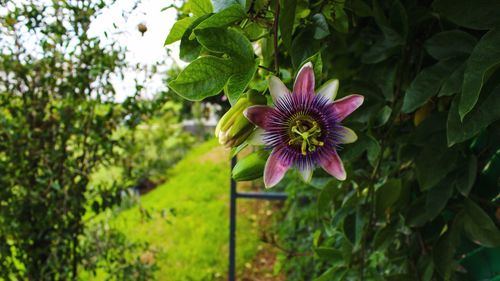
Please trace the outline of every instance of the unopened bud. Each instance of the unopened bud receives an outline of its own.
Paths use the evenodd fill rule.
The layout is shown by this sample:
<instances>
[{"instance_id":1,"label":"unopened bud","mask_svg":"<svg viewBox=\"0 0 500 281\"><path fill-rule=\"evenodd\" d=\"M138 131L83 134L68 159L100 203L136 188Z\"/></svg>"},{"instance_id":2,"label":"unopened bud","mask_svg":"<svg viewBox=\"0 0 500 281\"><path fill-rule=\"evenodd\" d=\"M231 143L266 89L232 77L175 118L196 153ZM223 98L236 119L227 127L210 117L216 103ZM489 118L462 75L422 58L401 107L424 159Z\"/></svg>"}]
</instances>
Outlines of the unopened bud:
<instances>
[{"instance_id":1,"label":"unopened bud","mask_svg":"<svg viewBox=\"0 0 500 281\"><path fill-rule=\"evenodd\" d=\"M261 105L266 103L266 98L252 90L247 95L243 95L233 106L231 109L222 116L217 125L215 131L215 136L219 139L219 143L227 147L234 147L243 143L251 134L255 128L253 124L249 122L247 118L243 114L244 110L250 106L261 104Z\"/></svg>"}]
</instances>

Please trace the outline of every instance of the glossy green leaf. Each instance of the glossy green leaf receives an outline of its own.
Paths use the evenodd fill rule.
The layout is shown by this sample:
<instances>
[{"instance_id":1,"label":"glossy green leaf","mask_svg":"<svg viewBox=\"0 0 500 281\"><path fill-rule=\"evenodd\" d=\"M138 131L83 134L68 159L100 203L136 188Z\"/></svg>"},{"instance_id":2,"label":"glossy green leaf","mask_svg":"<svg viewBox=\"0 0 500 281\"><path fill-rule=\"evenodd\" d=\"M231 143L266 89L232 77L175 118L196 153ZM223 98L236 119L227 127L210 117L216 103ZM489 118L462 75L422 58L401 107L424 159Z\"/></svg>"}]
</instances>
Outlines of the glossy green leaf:
<instances>
[{"instance_id":1,"label":"glossy green leaf","mask_svg":"<svg viewBox=\"0 0 500 281\"><path fill-rule=\"evenodd\" d=\"M225 9L213 15L202 22L196 27L196 30L200 29L209 28L214 28L225 27L235 22L240 21L246 18L246 14L244 10L241 5L237 4L233 4Z\"/></svg>"},{"instance_id":2,"label":"glossy green leaf","mask_svg":"<svg viewBox=\"0 0 500 281\"><path fill-rule=\"evenodd\" d=\"M185 32L188 28L196 19L195 17L187 17L177 21L173 26L168 35L164 44L165 45L167 45L175 42L181 39Z\"/></svg>"},{"instance_id":3,"label":"glossy green leaf","mask_svg":"<svg viewBox=\"0 0 500 281\"><path fill-rule=\"evenodd\" d=\"M427 190L433 187L447 176L447 174L455 168L458 157L458 152L453 149L449 149L446 144L446 137L440 133L431 137L426 143L424 147L418 155L416 159L416 171L417 177L421 190Z\"/></svg>"},{"instance_id":4,"label":"glossy green leaf","mask_svg":"<svg viewBox=\"0 0 500 281\"><path fill-rule=\"evenodd\" d=\"M438 97L446 96L450 96L454 94L459 93L461 92L462 86L463 77L465 69L465 63L464 63L453 71L453 72L444 82L438 94Z\"/></svg>"},{"instance_id":5,"label":"glossy green leaf","mask_svg":"<svg viewBox=\"0 0 500 281\"><path fill-rule=\"evenodd\" d=\"M442 211L445 208L448 201L451 197L453 193L453 186L448 180L444 180L425 194L420 201L415 201L416 203L411 206L410 211L409 218L408 222L410 226L417 227L421 226L430 221L434 220Z\"/></svg>"},{"instance_id":6,"label":"glossy green leaf","mask_svg":"<svg viewBox=\"0 0 500 281\"><path fill-rule=\"evenodd\" d=\"M314 29L314 33L313 38L319 40L324 38L330 34L329 27L328 29L328 24L323 14L318 13L312 16L312 20L314 23L315 28Z\"/></svg>"},{"instance_id":7,"label":"glossy green leaf","mask_svg":"<svg viewBox=\"0 0 500 281\"><path fill-rule=\"evenodd\" d=\"M489 29L500 25L500 18L498 15L498 11L500 11L500 1L494 0L476 0L472 1L468 0L437 0L433 2L432 7L444 17L461 26L473 29L478 29L480 30Z\"/></svg>"},{"instance_id":8,"label":"glossy green leaf","mask_svg":"<svg viewBox=\"0 0 500 281\"><path fill-rule=\"evenodd\" d=\"M377 189L376 194L376 214L378 218L384 218L387 210L393 206L399 198L402 188L402 184L400 179L389 179L386 183Z\"/></svg>"},{"instance_id":9,"label":"glossy green leaf","mask_svg":"<svg viewBox=\"0 0 500 281\"><path fill-rule=\"evenodd\" d=\"M408 113L415 110L429 101L429 99L436 95L445 81L461 63L462 59L453 59L449 60L441 61L440 62L421 71L412 82L406 92L404 97L402 111Z\"/></svg>"},{"instance_id":10,"label":"glossy green leaf","mask_svg":"<svg viewBox=\"0 0 500 281\"><path fill-rule=\"evenodd\" d=\"M334 260L338 261L339 260L344 260L342 251L331 248L325 247L319 247L315 249L314 248L314 252L322 259L333 261Z\"/></svg>"},{"instance_id":11,"label":"glossy green leaf","mask_svg":"<svg viewBox=\"0 0 500 281\"><path fill-rule=\"evenodd\" d=\"M500 231L492 220L485 211L472 201L467 199L465 202L465 208L464 229L467 236L470 240L482 246L487 247L500 247Z\"/></svg>"},{"instance_id":12,"label":"glossy green leaf","mask_svg":"<svg viewBox=\"0 0 500 281\"><path fill-rule=\"evenodd\" d=\"M318 52L321 48L319 41L313 38L313 31L310 29L306 29L295 37L292 42L291 52L292 62L295 69L299 69L300 64L308 58L312 56Z\"/></svg>"},{"instance_id":13,"label":"glossy green leaf","mask_svg":"<svg viewBox=\"0 0 500 281\"><path fill-rule=\"evenodd\" d=\"M240 5L244 10L246 2L245 0L211 0L213 7L215 13L217 13L235 4L236 4Z\"/></svg>"},{"instance_id":14,"label":"glossy green leaf","mask_svg":"<svg viewBox=\"0 0 500 281\"><path fill-rule=\"evenodd\" d=\"M331 21L333 28L339 32L343 33L347 33L349 29L349 19L344 9L344 1L334 1L330 2L330 6L331 4L330 16L327 16L328 20Z\"/></svg>"},{"instance_id":15,"label":"glossy green leaf","mask_svg":"<svg viewBox=\"0 0 500 281\"><path fill-rule=\"evenodd\" d=\"M391 107L387 106L384 106L377 112L373 119L372 124L372 125L374 128L383 126L384 125L387 123L391 115L392 111Z\"/></svg>"},{"instance_id":16,"label":"glossy green leaf","mask_svg":"<svg viewBox=\"0 0 500 281\"><path fill-rule=\"evenodd\" d=\"M211 0L189 0L190 9L194 16L199 17L203 16L204 15L212 13L213 9L212 5L210 1Z\"/></svg>"},{"instance_id":17,"label":"glossy green leaf","mask_svg":"<svg viewBox=\"0 0 500 281\"><path fill-rule=\"evenodd\" d=\"M321 216L329 212L331 205L330 205L333 201L334 197L342 190L335 185L333 184L326 184L318 197L317 210L318 208L318 215Z\"/></svg>"},{"instance_id":18,"label":"glossy green leaf","mask_svg":"<svg viewBox=\"0 0 500 281\"><path fill-rule=\"evenodd\" d=\"M464 79L462 87L462 93L459 105L459 112L461 120L474 108L479 97L483 85L489 77L493 70L500 65L500 38L500 28L498 29L494 29L485 34L480 40L473 50L472 53L467 62L464 74Z\"/></svg>"},{"instance_id":19,"label":"glossy green leaf","mask_svg":"<svg viewBox=\"0 0 500 281\"><path fill-rule=\"evenodd\" d=\"M462 164L457 170L457 175L455 179L455 185L457 189L463 196L467 197L475 182L477 174L477 157L474 155L470 155Z\"/></svg>"},{"instance_id":20,"label":"glossy green leaf","mask_svg":"<svg viewBox=\"0 0 500 281\"><path fill-rule=\"evenodd\" d=\"M458 104L459 96L455 97L452 103L448 114L447 127L447 138L449 146L465 141L473 137L492 123L500 119L500 84L488 93L481 97L475 108L461 121L460 120Z\"/></svg>"},{"instance_id":21,"label":"glossy green leaf","mask_svg":"<svg viewBox=\"0 0 500 281\"><path fill-rule=\"evenodd\" d=\"M241 65L239 68L235 68L233 69L234 73L230 78L224 90L225 93L229 100L231 104L234 104L245 90L248 84L253 77L257 69L257 63L253 61L253 63ZM233 62L233 66L234 68L234 60Z\"/></svg>"},{"instance_id":22,"label":"glossy green leaf","mask_svg":"<svg viewBox=\"0 0 500 281\"><path fill-rule=\"evenodd\" d=\"M297 0L279 0L281 8L280 10L279 25L281 36L283 43L288 50L291 49L293 29L294 27Z\"/></svg>"},{"instance_id":23,"label":"glossy green leaf","mask_svg":"<svg viewBox=\"0 0 500 281\"><path fill-rule=\"evenodd\" d=\"M229 55L232 66L231 67L231 74L227 83L224 88L224 91L232 104L235 102L243 92L257 70L257 65L254 59L254 54L252 46L247 38L240 32L233 29L209 28L204 28L206 29L195 30L195 33L199 42L208 50L217 53L221 53Z\"/></svg>"},{"instance_id":24,"label":"glossy green leaf","mask_svg":"<svg viewBox=\"0 0 500 281\"><path fill-rule=\"evenodd\" d=\"M476 38L468 33L460 30L452 30L438 33L429 39L424 43L424 47L429 54L436 59L441 60L464 55L469 55L472 51L477 42Z\"/></svg>"},{"instance_id":25,"label":"glossy green leaf","mask_svg":"<svg viewBox=\"0 0 500 281\"><path fill-rule=\"evenodd\" d=\"M169 83L169 87L173 89L179 95L189 100L198 101L210 96L216 95L222 91L231 74L232 66L229 60L210 56L199 58L190 63L179 75L177 78Z\"/></svg>"},{"instance_id":26,"label":"glossy green leaf","mask_svg":"<svg viewBox=\"0 0 500 281\"><path fill-rule=\"evenodd\" d=\"M195 38L190 38L193 31L195 27L208 17L210 15L205 15L201 17L196 19L195 19L191 25L187 28L182 36L180 46L180 58L186 62L190 62L197 58L200 54L202 48L199 42Z\"/></svg>"},{"instance_id":27,"label":"glossy green leaf","mask_svg":"<svg viewBox=\"0 0 500 281\"><path fill-rule=\"evenodd\" d=\"M456 216L451 225L448 225L448 229L445 234L440 237L438 241L433 250L433 259L437 272L442 276L444 280L451 280L452 271L453 272L457 265L455 258L455 253L458 246L460 242L460 236L463 223L463 212L459 212Z\"/></svg>"},{"instance_id":28,"label":"glossy green leaf","mask_svg":"<svg viewBox=\"0 0 500 281\"><path fill-rule=\"evenodd\" d=\"M233 29L211 28L204 28L206 29L195 30L196 37L201 44L211 52L222 53L227 54L234 59L237 59L236 67L242 63L248 64L249 62L253 62L254 58L254 54L252 46L248 39L240 32Z\"/></svg>"}]
</instances>

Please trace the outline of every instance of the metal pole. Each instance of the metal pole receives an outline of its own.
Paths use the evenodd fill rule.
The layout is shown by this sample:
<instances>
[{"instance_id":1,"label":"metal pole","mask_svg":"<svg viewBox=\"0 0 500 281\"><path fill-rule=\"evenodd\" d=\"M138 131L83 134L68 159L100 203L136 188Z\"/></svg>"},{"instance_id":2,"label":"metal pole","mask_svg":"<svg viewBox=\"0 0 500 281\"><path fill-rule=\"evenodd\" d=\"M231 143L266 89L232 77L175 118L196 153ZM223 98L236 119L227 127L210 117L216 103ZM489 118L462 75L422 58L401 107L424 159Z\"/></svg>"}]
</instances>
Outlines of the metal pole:
<instances>
[{"instance_id":1,"label":"metal pole","mask_svg":"<svg viewBox=\"0 0 500 281\"><path fill-rule=\"evenodd\" d=\"M236 202L237 196L236 183L231 176L230 185L230 221L229 244L229 270L228 281L236 281L235 262L235 252L236 244L235 246L236 224ZM231 172L235 165L237 161L237 157L235 155L231 160Z\"/></svg>"},{"instance_id":2,"label":"metal pole","mask_svg":"<svg viewBox=\"0 0 500 281\"><path fill-rule=\"evenodd\" d=\"M286 200L287 198L287 194L283 192L237 192L236 194L237 198L257 199L266 200Z\"/></svg>"}]
</instances>

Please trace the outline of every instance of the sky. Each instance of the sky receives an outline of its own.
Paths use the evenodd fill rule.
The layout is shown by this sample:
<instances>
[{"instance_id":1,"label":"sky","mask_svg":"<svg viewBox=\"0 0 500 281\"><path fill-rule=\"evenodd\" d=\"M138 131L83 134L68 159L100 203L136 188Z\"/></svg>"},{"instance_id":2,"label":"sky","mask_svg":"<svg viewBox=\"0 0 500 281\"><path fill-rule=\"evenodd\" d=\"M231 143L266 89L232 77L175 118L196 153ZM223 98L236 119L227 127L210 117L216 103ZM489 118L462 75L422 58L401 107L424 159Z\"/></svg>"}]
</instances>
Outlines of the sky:
<instances>
[{"instance_id":1,"label":"sky","mask_svg":"<svg viewBox=\"0 0 500 281\"><path fill-rule=\"evenodd\" d=\"M115 76L112 81L116 89L116 101L123 101L126 97L134 94L135 90L134 78L145 83L144 97L149 98L166 87L162 80L165 76L165 71L175 64L182 67L187 64L179 59L179 41L164 48L164 41L176 20L177 13L175 8L162 9L173 4L179 5L181 1L165 0L141 0L134 10L135 0L118 0L115 4L103 10L101 14L92 22L89 31L90 35L99 36L104 42L114 40L127 49L126 58L129 64L152 65L159 61L163 61L159 67L159 73L149 78L145 78L147 73L133 70L126 71L124 80ZM147 26L147 31L142 36L137 27L141 22ZM125 11L132 11L126 18L121 14ZM171 50L168 56L167 49Z\"/></svg>"}]
</instances>

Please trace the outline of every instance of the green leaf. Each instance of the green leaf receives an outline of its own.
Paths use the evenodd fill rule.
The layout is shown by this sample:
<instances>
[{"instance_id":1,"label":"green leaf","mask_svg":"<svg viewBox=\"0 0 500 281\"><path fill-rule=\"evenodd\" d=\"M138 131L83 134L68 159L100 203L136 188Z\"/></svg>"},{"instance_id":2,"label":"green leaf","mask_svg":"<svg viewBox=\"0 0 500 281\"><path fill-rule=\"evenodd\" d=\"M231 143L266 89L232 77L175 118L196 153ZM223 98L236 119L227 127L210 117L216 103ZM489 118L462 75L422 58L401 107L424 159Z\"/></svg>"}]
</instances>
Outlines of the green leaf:
<instances>
[{"instance_id":1,"label":"green leaf","mask_svg":"<svg viewBox=\"0 0 500 281\"><path fill-rule=\"evenodd\" d=\"M455 179L455 185L457 189L463 196L467 197L469 193L475 182L477 173L477 157L474 155L470 155L463 163L458 169L456 178Z\"/></svg>"},{"instance_id":2,"label":"green leaf","mask_svg":"<svg viewBox=\"0 0 500 281\"><path fill-rule=\"evenodd\" d=\"M500 25L500 18L498 15L498 11L500 11L500 1L494 0L476 0L472 1L468 0L437 0L433 2L432 7L437 11L441 13L444 17L461 26L473 29L485 30Z\"/></svg>"},{"instance_id":3,"label":"green leaf","mask_svg":"<svg viewBox=\"0 0 500 281\"><path fill-rule=\"evenodd\" d=\"M292 49L291 48L292 42L292 37L295 19L295 14L296 10L297 0L280 0L280 5L281 7L279 21L279 25L281 36L283 43L288 50Z\"/></svg>"},{"instance_id":4,"label":"green leaf","mask_svg":"<svg viewBox=\"0 0 500 281\"><path fill-rule=\"evenodd\" d=\"M187 29L196 19L195 17L188 17L177 21L173 26L168 35L165 41L164 45L167 45L175 42L181 39Z\"/></svg>"},{"instance_id":5,"label":"green leaf","mask_svg":"<svg viewBox=\"0 0 500 281\"><path fill-rule=\"evenodd\" d=\"M210 96L216 95L221 92L231 74L232 69L232 65L229 60L210 56L205 57L200 57L192 62L181 72L177 78L169 83L169 87L173 89L179 95L189 100L198 101Z\"/></svg>"},{"instance_id":6,"label":"green leaf","mask_svg":"<svg viewBox=\"0 0 500 281\"><path fill-rule=\"evenodd\" d=\"M240 32L233 29L209 28L204 28L206 29L195 30L195 33L199 42L207 49L212 52L225 54L229 55L231 64L231 74L224 90L228 98L232 104L236 101L243 92L257 70L257 64L254 59L254 54L252 46L248 39Z\"/></svg>"},{"instance_id":7,"label":"green leaf","mask_svg":"<svg viewBox=\"0 0 500 281\"><path fill-rule=\"evenodd\" d=\"M315 28L314 29L314 33L313 38L319 40L324 38L330 34L329 27L328 29L328 24L323 14L318 13L312 16L312 20L314 23Z\"/></svg>"},{"instance_id":8,"label":"green leaf","mask_svg":"<svg viewBox=\"0 0 500 281\"><path fill-rule=\"evenodd\" d=\"M377 159L379 156L381 152L381 148L380 144L373 136L369 135L368 136L369 142L366 148L367 148L367 157L370 164L374 167L376 164Z\"/></svg>"},{"instance_id":9,"label":"green leaf","mask_svg":"<svg viewBox=\"0 0 500 281\"><path fill-rule=\"evenodd\" d=\"M460 64L464 60L458 59L453 59L449 60L441 61L440 62L421 71L411 83L404 97L402 111L406 113L409 113L415 110L429 101L429 99L437 94L441 86L445 81Z\"/></svg>"},{"instance_id":10,"label":"green leaf","mask_svg":"<svg viewBox=\"0 0 500 281\"><path fill-rule=\"evenodd\" d=\"M330 205L333 201L334 197L342 190L333 184L326 184L318 197L318 201L317 205L318 211L318 216L321 216L325 214L328 214Z\"/></svg>"},{"instance_id":11,"label":"green leaf","mask_svg":"<svg viewBox=\"0 0 500 281\"><path fill-rule=\"evenodd\" d=\"M372 12L371 7L362 0L351 0L346 2L345 4L345 8L349 10L355 14L360 17L367 17L372 15Z\"/></svg>"},{"instance_id":12,"label":"green leaf","mask_svg":"<svg viewBox=\"0 0 500 281\"><path fill-rule=\"evenodd\" d=\"M472 51L477 42L476 38L468 33L460 30L452 30L438 33L429 39L424 43L424 47L429 54L436 59L441 60L464 55L469 55Z\"/></svg>"},{"instance_id":13,"label":"green leaf","mask_svg":"<svg viewBox=\"0 0 500 281\"><path fill-rule=\"evenodd\" d=\"M339 32L343 33L347 33L349 29L349 19L344 9L344 2L342 1L335 1L329 4L333 5L331 6L331 12L333 12L333 17L331 16L327 16L327 17L330 21L330 17L332 17L331 19L333 28Z\"/></svg>"},{"instance_id":14,"label":"green leaf","mask_svg":"<svg viewBox=\"0 0 500 281\"><path fill-rule=\"evenodd\" d=\"M215 12L217 13L227 8L232 5L236 4L240 5L244 10L246 2L245 0L212 0L213 7Z\"/></svg>"},{"instance_id":15,"label":"green leaf","mask_svg":"<svg viewBox=\"0 0 500 281\"><path fill-rule=\"evenodd\" d=\"M396 203L399 198L402 188L402 184L400 179L389 179L386 183L377 189L375 203L376 201L376 214L378 218L384 218L386 211Z\"/></svg>"},{"instance_id":16,"label":"green leaf","mask_svg":"<svg viewBox=\"0 0 500 281\"><path fill-rule=\"evenodd\" d=\"M459 212L455 217L453 222L444 235L440 237L432 252L433 252L433 258L436 269L443 278L445 280L450 280L452 272L458 264L454 258L456 249L460 243L460 236L463 223L463 212Z\"/></svg>"},{"instance_id":17,"label":"green leaf","mask_svg":"<svg viewBox=\"0 0 500 281\"><path fill-rule=\"evenodd\" d=\"M190 36L196 26L206 19L210 15L205 15L201 17L194 20L192 24L188 27L182 36L180 46L180 58L187 62L193 61L195 59L199 56L201 50L201 46L199 42L193 38L194 39L190 39Z\"/></svg>"},{"instance_id":18,"label":"green leaf","mask_svg":"<svg viewBox=\"0 0 500 281\"><path fill-rule=\"evenodd\" d=\"M446 96L450 96L454 94L459 93L461 92L462 86L463 77L465 69L465 63L460 66L460 67L456 68L453 72L444 82L439 92L438 97Z\"/></svg>"},{"instance_id":19,"label":"green leaf","mask_svg":"<svg viewBox=\"0 0 500 281\"><path fill-rule=\"evenodd\" d=\"M389 16L390 24L401 36L402 38L406 38L408 34L408 28L409 30L408 21L408 16L405 8L399 0L396 0L392 2L391 8Z\"/></svg>"},{"instance_id":20,"label":"green leaf","mask_svg":"<svg viewBox=\"0 0 500 281\"><path fill-rule=\"evenodd\" d=\"M213 15L202 22L197 26L195 30L207 28L212 28L225 27L235 22L240 21L246 18L246 14L243 8L238 4L233 4L225 9Z\"/></svg>"},{"instance_id":21,"label":"green leaf","mask_svg":"<svg viewBox=\"0 0 500 281\"><path fill-rule=\"evenodd\" d=\"M380 36L370 48L363 54L361 58L361 62L365 64L375 64L383 61L394 55L398 52L398 48L400 45L400 41L392 41Z\"/></svg>"},{"instance_id":22,"label":"green leaf","mask_svg":"<svg viewBox=\"0 0 500 281\"><path fill-rule=\"evenodd\" d=\"M230 78L227 85L224 89L224 91L229 100L232 105L238 100L240 96L244 91L256 72L258 65L255 61L255 63L247 65L246 63L243 67L235 68L234 71L236 71ZM233 59L232 64L233 68L236 62Z\"/></svg>"},{"instance_id":23,"label":"green leaf","mask_svg":"<svg viewBox=\"0 0 500 281\"><path fill-rule=\"evenodd\" d=\"M434 220L441 212L445 208L448 201L451 197L453 193L453 185L447 180L445 180L440 182L438 186L435 187L426 193L424 198L423 196L421 200L414 201L415 203L411 205L409 217L408 224L413 227L417 227L421 226L430 221Z\"/></svg>"},{"instance_id":24,"label":"green leaf","mask_svg":"<svg viewBox=\"0 0 500 281\"><path fill-rule=\"evenodd\" d=\"M341 267L333 266L322 274L322 275L312 280L315 281L332 281L345 280L345 276L347 275L349 269Z\"/></svg>"},{"instance_id":25,"label":"green leaf","mask_svg":"<svg viewBox=\"0 0 500 281\"><path fill-rule=\"evenodd\" d=\"M496 226L487 213L472 201L466 198L465 205L465 210L464 227L465 233L469 239L479 245L486 247L500 247L500 230Z\"/></svg>"},{"instance_id":26,"label":"green leaf","mask_svg":"<svg viewBox=\"0 0 500 281\"><path fill-rule=\"evenodd\" d=\"M317 53L321 48L319 41L313 38L313 30L310 28L306 28L293 39L291 49L291 55L293 67L297 70L301 63L311 56Z\"/></svg>"},{"instance_id":27,"label":"green leaf","mask_svg":"<svg viewBox=\"0 0 500 281\"><path fill-rule=\"evenodd\" d=\"M315 249L314 248L315 253L322 259L326 260L335 261L343 260L343 255L342 251L331 248L325 247L319 247Z\"/></svg>"},{"instance_id":28,"label":"green leaf","mask_svg":"<svg viewBox=\"0 0 500 281\"><path fill-rule=\"evenodd\" d=\"M454 169L459 155L455 149L449 149L446 144L446 138L441 132L429 138L424 147L416 158L416 169L417 177L421 190L427 190L433 187L446 177L448 173Z\"/></svg>"},{"instance_id":29,"label":"green leaf","mask_svg":"<svg viewBox=\"0 0 500 281\"><path fill-rule=\"evenodd\" d=\"M466 68L464 74L464 78L459 106L459 112L461 120L473 109L478 99L483 85L489 77L493 70L500 65L500 38L500 28L498 29L494 29L485 34L474 48L466 64Z\"/></svg>"},{"instance_id":30,"label":"green leaf","mask_svg":"<svg viewBox=\"0 0 500 281\"><path fill-rule=\"evenodd\" d=\"M500 84L487 94L483 94L475 108L464 118L462 122L460 121L459 110L459 96L456 96L452 102L448 115L447 126L447 134L448 146L465 141L473 137L492 123L500 119Z\"/></svg>"},{"instance_id":31,"label":"green leaf","mask_svg":"<svg viewBox=\"0 0 500 281\"><path fill-rule=\"evenodd\" d=\"M212 5L210 1L211 0L189 0L189 4L191 9L191 11L195 17L200 17L204 15L212 13L213 9Z\"/></svg>"},{"instance_id":32,"label":"green leaf","mask_svg":"<svg viewBox=\"0 0 500 281\"><path fill-rule=\"evenodd\" d=\"M249 62L253 62L254 58L254 54L252 46L249 40L240 32L233 29L211 28L206 28L204 29L196 30L194 31L199 42L207 49L212 52L219 53L224 53L237 60L236 66L242 63L248 64Z\"/></svg>"},{"instance_id":33,"label":"green leaf","mask_svg":"<svg viewBox=\"0 0 500 281\"><path fill-rule=\"evenodd\" d=\"M380 127L386 124L388 121L392 113L391 107L387 106L387 105L383 107L375 114L371 124L374 128Z\"/></svg>"}]
</instances>

